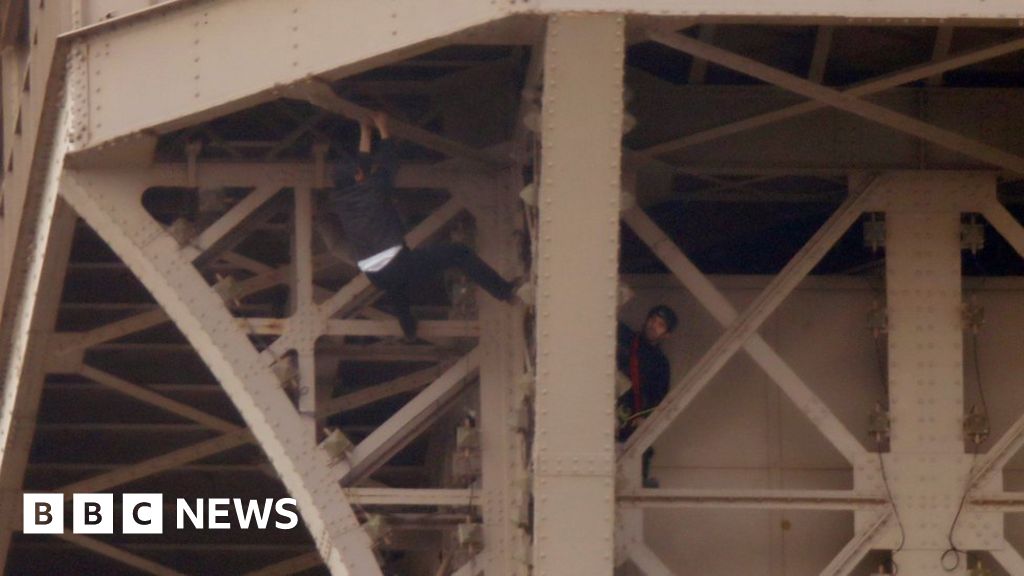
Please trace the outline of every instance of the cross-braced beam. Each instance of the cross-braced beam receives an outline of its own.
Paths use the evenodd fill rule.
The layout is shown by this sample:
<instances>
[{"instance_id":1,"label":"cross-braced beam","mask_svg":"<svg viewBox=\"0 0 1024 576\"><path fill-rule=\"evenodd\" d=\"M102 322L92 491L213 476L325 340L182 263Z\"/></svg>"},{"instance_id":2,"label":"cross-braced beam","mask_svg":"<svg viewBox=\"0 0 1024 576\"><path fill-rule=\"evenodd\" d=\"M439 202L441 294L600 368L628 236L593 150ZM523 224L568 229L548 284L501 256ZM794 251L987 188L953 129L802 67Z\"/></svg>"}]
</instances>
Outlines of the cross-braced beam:
<instances>
[{"instance_id":1,"label":"cross-braced beam","mask_svg":"<svg viewBox=\"0 0 1024 576\"><path fill-rule=\"evenodd\" d=\"M862 99L852 98L847 94L818 84L753 60L682 35L650 32L651 39L665 45L729 68L820 102L951 150L1017 173L1024 174L1024 158L976 140L966 137Z\"/></svg>"},{"instance_id":2,"label":"cross-braced beam","mask_svg":"<svg viewBox=\"0 0 1024 576\"><path fill-rule=\"evenodd\" d=\"M356 446L349 457L333 468L332 475L346 485L351 485L370 474L420 433L443 412L465 387L469 381L479 370L480 354L475 349L447 369L441 376L393 415L365 439Z\"/></svg>"},{"instance_id":3,"label":"cross-braced beam","mask_svg":"<svg viewBox=\"0 0 1024 576\"><path fill-rule=\"evenodd\" d=\"M321 565L323 560L315 553L307 553L267 566L258 570L248 572L245 576L291 576Z\"/></svg>"},{"instance_id":4,"label":"cross-braced beam","mask_svg":"<svg viewBox=\"0 0 1024 576\"><path fill-rule=\"evenodd\" d=\"M183 466L246 444L253 441L253 437L246 429L239 430L221 435L212 439L193 444L153 458L64 486L56 491L64 494L69 501L75 493L96 493Z\"/></svg>"},{"instance_id":5,"label":"cross-braced beam","mask_svg":"<svg viewBox=\"0 0 1024 576\"><path fill-rule=\"evenodd\" d=\"M339 413L355 410L362 407L385 399L415 391L423 388L440 376L450 365L441 364L414 372L368 388L348 393L319 404L317 408L318 415L323 418Z\"/></svg>"},{"instance_id":6,"label":"cross-braced beam","mask_svg":"<svg viewBox=\"0 0 1024 576\"><path fill-rule=\"evenodd\" d=\"M1024 446L1024 416L1022 414L988 450L975 467L971 485L975 487L991 475L1002 471L1007 462ZM982 215L1020 256L1024 258L1024 226L993 196L983 206Z\"/></svg>"},{"instance_id":7,"label":"cross-braced beam","mask_svg":"<svg viewBox=\"0 0 1024 576\"><path fill-rule=\"evenodd\" d=\"M749 343L759 328L861 214L864 205L870 197L871 185L853 187L848 198L743 313L731 321L726 330L690 371L671 390L663 402L630 438L621 457L624 462L635 460L659 436L741 347ZM640 209L634 208L625 215L625 219L656 252L666 251L673 256L670 267L686 285L693 284L694 273L700 274L677 248L645 216ZM828 425L823 428L829 438L851 462L863 451L862 447L815 396L808 390L801 392L798 404L808 415L812 422L827 421ZM706 304L719 321L726 324L735 313L706 279L695 295ZM759 363L773 365L772 371L788 370L777 357L769 359L764 357L766 346L755 340L753 344ZM794 382L792 376L785 381Z\"/></svg>"},{"instance_id":8,"label":"cross-braced beam","mask_svg":"<svg viewBox=\"0 0 1024 576\"><path fill-rule=\"evenodd\" d=\"M271 370L259 361L258 354L221 299L196 270L173 238L144 211L140 199L147 183L119 172L88 171L65 173L62 183L62 195L121 258L164 308L212 371L232 399L297 503L303 518L316 540L318 551L333 574L381 574L368 537L362 530L343 493L329 472L328 456L316 447L306 427Z\"/></svg>"},{"instance_id":9,"label":"cross-braced beam","mask_svg":"<svg viewBox=\"0 0 1024 576\"><path fill-rule=\"evenodd\" d=\"M1001 546L990 551L992 555L1009 574L1013 575L1024 574L1024 558L1010 542L1004 541Z\"/></svg>"},{"instance_id":10,"label":"cross-braced beam","mask_svg":"<svg viewBox=\"0 0 1024 576\"><path fill-rule=\"evenodd\" d=\"M915 66L853 85L840 92L844 98L859 99L939 74L1016 52L1024 48L1024 39L1017 39L966 53ZM648 158L652 158L765 126L829 107L825 101L812 100L691 134L641 150L636 154ZM666 40L673 40L676 35L665 35Z\"/></svg>"},{"instance_id":11,"label":"cross-braced beam","mask_svg":"<svg viewBox=\"0 0 1024 576\"><path fill-rule=\"evenodd\" d=\"M90 380L140 401L161 408L179 416L189 419L210 429L225 433L230 433L239 431L241 427L197 409L190 405L173 400L139 385L127 381L111 374L88 365L84 364L77 372Z\"/></svg>"},{"instance_id":12,"label":"cross-braced beam","mask_svg":"<svg viewBox=\"0 0 1024 576\"><path fill-rule=\"evenodd\" d=\"M634 542L629 547L629 559L647 576L674 576L674 572L660 559L654 551L643 542Z\"/></svg>"},{"instance_id":13,"label":"cross-braced beam","mask_svg":"<svg viewBox=\"0 0 1024 576\"><path fill-rule=\"evenodd\" d=\"M892 510L879 514L878 518L857 534L842 548L828 565L821 571L820 576L848 576L871 549L882 530L893 517Z\"/></svg>"},{"instance_id":14,"label":"cross-braced beam","mask_svg":"<svg viewBox=\"0 0 1024 576\"><path fill-rule=\"evenodd\" d=\"M151 575L156 576L185 576L184 574L160 564L103 542L98 539L77 534L64 534L57 537L71 543Z\"/></svg>"}]
</instances>

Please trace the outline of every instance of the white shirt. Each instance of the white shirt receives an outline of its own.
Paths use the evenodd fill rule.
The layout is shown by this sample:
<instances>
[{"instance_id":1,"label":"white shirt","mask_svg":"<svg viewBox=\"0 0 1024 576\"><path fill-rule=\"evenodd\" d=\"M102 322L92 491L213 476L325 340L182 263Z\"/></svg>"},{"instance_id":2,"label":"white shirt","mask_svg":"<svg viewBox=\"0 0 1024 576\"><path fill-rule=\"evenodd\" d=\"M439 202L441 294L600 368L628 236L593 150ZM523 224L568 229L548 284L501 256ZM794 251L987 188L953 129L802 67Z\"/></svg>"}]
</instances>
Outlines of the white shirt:
<instances>
[{"instance_id":1,"label":"white shirt","mask_svg":"<svg viewBox=\"0 0 1024 576\"><path fill-rule=\"evenodd\" d=\"M359 261L357 264L359 269L364 272L378 272L388 265L402 249L402 245L397 245Z\"/></svg>"}]
</instances>

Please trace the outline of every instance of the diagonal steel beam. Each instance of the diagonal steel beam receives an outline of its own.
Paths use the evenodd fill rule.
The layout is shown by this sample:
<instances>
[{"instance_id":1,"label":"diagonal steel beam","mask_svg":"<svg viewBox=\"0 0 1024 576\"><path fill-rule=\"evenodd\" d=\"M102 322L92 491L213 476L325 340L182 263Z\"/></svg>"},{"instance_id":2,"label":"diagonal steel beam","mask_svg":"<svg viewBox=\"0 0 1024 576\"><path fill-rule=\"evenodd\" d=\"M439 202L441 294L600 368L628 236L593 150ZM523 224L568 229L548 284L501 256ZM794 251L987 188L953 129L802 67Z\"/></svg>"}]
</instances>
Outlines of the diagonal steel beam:
<instances>
[{"instance_id":1,"label":"diagonal steel beam","mask_svg":"<svg viewBox=\"0 0 1024 576\"><path fill-rule=\"evenodd\" d=\"M77 534L63 534L56 537L136 569L142 572L156 576L185 576L184 574L160 564L93 538Z\"/></svg>"},{"instance_id":2,"label":"diagonal steel beam","mask_svg":"<svg viewBox=\"0 0 1024 576\"><path fill-rule=\"evenodd\" d=\"M507 160L492 154L444 137L396 118L390 120L391 131L396 135L426 148L454 157L465 158L492 167L499 168L508 165ZM372 111L337 95L329 85L323 82L297 84L292 90L297 97L302 98L321 108L357 121L361 121L370 118Z\"/></svg>"},{"instance_id":3,"label":"diagonal steel beam","mask_svg":"<svg viewBox=\"0 0 1024 576\"><path fill-rule=\"evenodd\" d=\"M74 341L73 347L77 349L82 350L157 326L171 320L162 308L141 313L106 324L81 333Z\"/></svg>"},{"instance_id":4,"label":"diagonal steel beam","mask_svg":"<svg viewBox=\"0 0 1024 576\"><path fill-rule=\"evenodd\" d=\"M639 570L647 576L675 576L675 574L657 555L648 545L643 542L634 542L629 547L628 551L630 559Z\"/></svg>"},{"instance_id":5,"label":"diagonal steel beam","mask_svg":"<svg viewBox=\"0 0 1024 576\"><path fill-rule=\"evenodd\" d=\"M937 61L947 58L950 48L953 35L953 26L945 25L937 27L935 43L933 49L932 60ZM940 86L943 81L943 74L939 73L925 79L928 86Z\"/></svg>"},{"instance_id":6,"label":"diagonal steel beam","mask_svg":"<svg viewBox=\"0 0 1024 576\"><path fill-rule=\"evenodd\" d=\"M303 554L265 567L257 570L248 572L245 576L289 576L303 572L322 565L322 560L318 554L314 552L313 553Z\"/></svg>"},{"instance_id":7,"label":"diagonal steel beam","mask_svg":"<svg viewBox=\"0 0 1024 576\"><path fill-rule=\"evenodd\" d=\"M186 250L194 255L193 259L205 262L217 257L221 252L229 250L242 240L249 227L246 224L260 219L260 215L269 217L269 202L280 192L280 188L274 185L257 186L240 201L229 209L226 213L200 233Z\"/></svg>"},{"instance_id":8,"label":"diagonal steel beam","mask_svg":"<svg viewBox=\"0 0 1024 576\"><path fill-rule=\"evenodd\" d=\"M295 143L307 132L315 129L317 125L328 116L325 112L320 111L314 114L300 123L300 125L268 151L264 157L264 160L273 160L280 154Z\"/></svg>"},{"instance_id":9,"label":"diagonal steel beam","mask_svg":"<svg viewBox=\"0 0 1024 576\"><path fill-rule=\"evenodd\" d=\"M837 90L823 86L751 59L682 35L651 32L651 39L662 44L726 67L836 108L973 158L1019 173L1024 174L1024 158L984 143L941 128L882 106L859 99Z\"/></svg>"},{"instance_id":10,"label":"diagonal steel beam","mask_svg":"<svg viewBox=\"0 0 1024 576\"><path fill-rule=\"evenodd\" d=\"M346 485L351 485L370 474L417 436L423 428L441 414L467 385L469 380L478 373L480 362L480 353L475 349L450 367L430 385L398 411L355 447L349 457L334 467L332 475Z\"/></svg>"},{"instance_id":11,"label":"diagonal steel beam","mask_svg":"<svg viewBox=\"0 0 1024 576\"><path fill-rule=\"evenodd\" d=\"M1024 558L1009 541L1004 541L1002 546L994 548L990 552L1003 568L1010 574L1017 575L1024 574Z\"/></svg>"},{"instance_id":12,"label":"diagonal steel beam","mask_svg":"<svg viewBox=\"0 0 1024 576\"><path fill-rule=\"evenodd\" d=\"M443 374L448 367L444 365L439 365L417 371L368 388L345 394L318 405L317 412L319 417L325 418L334 414L355 410L359 408L382 400L423 388Z\"/></svg>"},{"instance_id":13,"label":"diagonal steel beam","mask_svg":"<svg viewBox=\"0 0 1024 576\"><path fill-rule=\"evenodd\" d=\"M746 344L764 322L831 248L861 214L875 184L852 187L847 199L739 317L734 320L702 358L671 390L663 402L629 439L622 455L623 462L638 458L711 380L733 355ZM837 437L837 446L848 458L863 451L856 439ZM810 416L813 423L829 413L822 403ZM639 222L638 226L642 226L639 209L635 208L627 214L627 222ZM845 429L832 433L839 436Z\"/></svg>"},{"instance_id":14,"label":"diagonal steel beam","mask_svg":"<svg viewBox=\"0 0 1024 576\"><path fill-rule=\"evenodd\" d=\"M489 563L486 550L471 558L461 567L457 570L453 572L451 576L477 576L483 573L485 568Z\"/></svg>"},{"instance_id":15,"label":"diagonal steel beam","mask_svg":"<svg viewBox=\"0 0 1024 576\"><path fill-rule=\"evenodd\" d=\"M85 364L77 371L81 375L97 383L140 401L163 409L198 423L211 429L226 433L239 431L241 427L206 413L191 406L171 399L140 386L117 377L112 374Z\"/></svg>"},{"instance_id":16,"label":"diagonal steel beam","mask_svg":"<svg viewBox=\"0 0 1024 576\"><path fill-rule=\"evenodd\" d=\"M171 236L145 212L139 200L147 181L119 171L66 171L62 181L62 195L134 273L173 320L227 392L298 505L303 520L317 540L318 549L332 575L364 574L381 575L369 537L361 528L341 488L331 474L328 455L316 447L306 425L269 367L262 363L247 334L239 328L220 296L209 286Z\"/></svg>"},{"instance_id":17,"label":"diagonal steel beam","mask_svg":"<svg viewBox=\"0 0 1024 576\"><path fill-rule=\"evenodd\" d=\"M157 309L128 317L78 334L69 344L74 349L81 350L143 331L170 321L165 310ZM291 276L293 267L290 263L263 272L238 283L238 297L242 298L283 283ZM334 265L334 258L321 254L314 259L314 268L318 271L326 269Z\"/></svg>"},{"instance_id":18,"label":"diagonal steel beam","mask_svg":"<svg viewBox=\"0 0 1024 576\"><path fill-rule=\"evenodd\" d=\"M834 446L852 463L864 452L863 447L841 422L796 373L758 334L753 334L744 346L751 358L763 369ZM636 208L624 214L623 219L665 264L669 269L722 326L727 326L734 322L738 314L730 302L658 227L642 210Z\"/></svg>"},{"instance_id":19,"label":"diagonal steel beam","mask_svg":"<svg viewBox=\"0 0 1024 576\"><path fill-rule=\"evenodd\" d=\"M809 66L808 79L819 84L823 82L827 65L828 58L832 45L834 33L834 26L823 25L818 27L811 62Z\"/></svg>"},{"instance_id":20,"label":"diagonal steel beam","mask_svg":"<svg viewBox=\"0 0 1024 576\"><path fill-rule=\"evenodd\" d=\"M150 459L67 485L54 491L64 493L66 499L71 499L74 493L95 493L174 469L184 465L243 445L254 440L248 430L240 429L235 431L170 452Z\"/></svg>"},{"instance_id":21,"label":"diagonal steel beam","mask_svg":"<svg viewBox=\"0 0 1024 576\"><path fill-rule=\"evenodd\" d=\"M938 74L1019 51L1024 49L1024 37L941 60L915 66L854 85L841 92L844 97L862 98ZM829 107L825 102L809 101L702 131L677 139L652 146L637 152L640 157L652 158L792 118Z\"/></svg>"},{"instance_id":22,"label":"diagonal steel beam","mask_svg":"<svg viewBox=\"0 0 1024 576\"><path fill-rule=\"evenodd\" d=\"M1008 461L1016 455L1024 445L1024 415L1021 415L991 447L974 468L974 473L972 477L972 485L976 485L984 480L993 473L1001 471ZM1024 258L1024 228L1010 212L995 198L991 198L984 206L982 214L985 218L995 229L1014 249L1020 256Z\"/></svg>"},{"instance_id":23,"label":"diagonal steel beam","mask_svg":"<svg viewBox=\"0 0 1024 576\"><path fill-rule=\"evenodd\" d=\"M839 552L827 566L821 571L820 576L848 576L857 566L864 557L871 549L882 528L887 525L894 514L890 511L879 515L877 519L860 532L855 535Z\"/></svg>"}]
</instances>

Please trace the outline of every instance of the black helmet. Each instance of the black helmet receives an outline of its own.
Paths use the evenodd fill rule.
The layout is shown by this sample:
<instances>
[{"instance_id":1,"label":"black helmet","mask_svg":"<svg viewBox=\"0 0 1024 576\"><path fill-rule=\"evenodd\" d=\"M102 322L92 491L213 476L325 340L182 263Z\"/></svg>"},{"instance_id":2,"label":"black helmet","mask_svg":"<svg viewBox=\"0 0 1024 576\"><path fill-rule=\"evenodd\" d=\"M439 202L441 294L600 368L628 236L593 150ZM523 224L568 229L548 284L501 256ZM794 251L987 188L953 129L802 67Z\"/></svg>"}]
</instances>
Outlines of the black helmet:
<instances>
[{"instance_id":1,"label":"black helmet","mask_svg":"<svg viewBox=\"0 0 1024 576\"><path fill-rule=\"evenodd\" d=\"M672 309L665 305L657 305L650 309L647 315L648 319L653 316L657 316L661 318L666 322L668 330L669 332L673 332L678 323L678 318L676 314Z\"/></svg>"}]
</instances>

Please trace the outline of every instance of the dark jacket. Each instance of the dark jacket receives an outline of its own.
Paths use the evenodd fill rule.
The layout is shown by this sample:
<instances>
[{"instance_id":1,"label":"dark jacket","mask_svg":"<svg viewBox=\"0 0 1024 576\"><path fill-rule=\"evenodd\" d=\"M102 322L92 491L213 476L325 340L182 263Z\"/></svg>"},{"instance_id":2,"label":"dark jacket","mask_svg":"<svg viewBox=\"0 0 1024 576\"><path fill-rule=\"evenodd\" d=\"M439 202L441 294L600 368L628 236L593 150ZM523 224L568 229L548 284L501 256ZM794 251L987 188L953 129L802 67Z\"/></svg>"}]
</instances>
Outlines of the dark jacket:
<instances>
[{"instance_id":1,"label":"dark jacket","mask_svg":"<svg viewBox=\"0 0 1024 576\"><path fill-rule=\"evenodd\" d=\"M620 321L617 331L616 362L617 368L631 381L631 357L634 344L636 342L639 373L640 377L640 412L646 412L658 406L669 392L670 364L661 350L647 342L641 334L635 332ZM636 413L633 390L631 388L618 397L617 404L620 412L631 414Z\"/></svg>"},{"instance_id":2,"label":"dark jacket","mask_svg":"<svg viewBox=\"0 0 1024 576\"><path fill-rule=\"evenodd\" d=\"M328 191L327 208L340 222L357 259L362 260L397 245L404 245L404 229L400 217L391 200L395 167L394 142L389 139L378 142L377 153L372 162L373 168L369 175L361 182L356 183L347 176L345 167L337 166L332 172L335 188ZM367 155L361 154L360 164L369 164Z\"/></svg>"}]
</instances>

